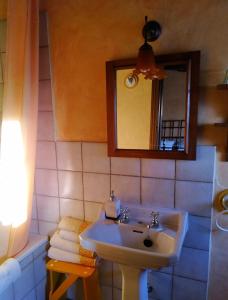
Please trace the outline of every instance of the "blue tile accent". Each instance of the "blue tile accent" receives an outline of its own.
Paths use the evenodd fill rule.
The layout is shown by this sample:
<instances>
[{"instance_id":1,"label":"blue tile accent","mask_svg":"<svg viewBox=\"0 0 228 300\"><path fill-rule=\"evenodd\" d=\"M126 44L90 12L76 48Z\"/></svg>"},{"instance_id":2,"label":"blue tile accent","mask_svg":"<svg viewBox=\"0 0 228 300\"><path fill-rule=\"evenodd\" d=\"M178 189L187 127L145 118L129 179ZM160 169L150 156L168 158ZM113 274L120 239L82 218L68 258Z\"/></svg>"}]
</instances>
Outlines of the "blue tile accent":
<instances>
[{"instance_id":1,"label":"blue tile accent","mask_svg":"<svg viewBox=\"0 0 228 300\"><path fill-rule=\"evenodd\" d=\"M189 229L186 235L185 241L184 242L184 246L185 246L198 249L209 250L210 240L210 234L211 220L210 218L194 216L189 215Z\"/></svg>"},{"instance_id":2,"label":"blue tile accent","mask_svg":"<svg viewBox=\"0 0 228 300\"><path fill-rule=\"evenodd\" d=\"M20 265L23 271L31 262L32 264L33 259L33 255L31 254L27 256L21 261L20 260Z\"/></svg>"},{"instance_id":3,"label":"blue tile accent","mask_svg":"<svg viewBox=\"0 0 228 300\"><path fill-rule=\"evenodd\" d=\"M30 264L27 268L23 270L21 277L14 283L14 286L15 300L20 300L24 298L28 293L30 291L34 288L35 283L34 281L34 277L33 264Z\"/></svg>"},{"instance_id":4,"label":"blue tile accent","mask_svg":"<svg viewBox=\"0 0 228 300\"><path fill-rule=\"evenodd\" d=\"M162 273L155 271L153 271L148 273L148 286L151 287L152 287L152 292L150 293L149 294L150 299L171 300L172 290L172 276L167 274Z\"/></svg>"},{"instance_id":5,"label":"blue tile accent","mask_svg":"<svg viewBox=\"0 0 228 300\"><path fill-rule=\"evenodd\" d=\"M37 284L47 276L46 263L46 252L44 252L34 260L34 266L35 284Z\"/></svg>"},{"instance_id":6,"label":"blue tile accent","mask_svg":"<svg viewBox=\"0 0 228 300\"><path fill-rule=\"evenodd\" d=\"M30 292L29 293L29 294L24 297L23 300L37 300L36 298L36 294L34 289ZM38 300L41 300L39 298L38 298Z\"/></svg>"},{"instance_id":7,"label":"blue tile accent","mask_svg":"<svg viewBox=\"0 0 228 300\"><path fill-rule=\"evenodd\" d=\"M14 300L13 285L11 284L4 292L0 294L0 299L3 300Z\"/></svg>"},{"instance_id":8,"label":"blue tile accent","mask_svg":"<svg viewBox=\"0 0 228 300\"><path fill-rule=\"evenodd\" d=\"M36 296L37 300L46 300L46 288L47 280L46 278L44 279L37 285L36 290Z\"/></svg>"},{"instance_id":9,"label":"blue tile accent","mask_svg":"<svg viewBox=\"0 0 228 300\"><path fill-rule=\"evenodd\" d=\"M173 285L173 299L178 300L206 300L207 290L207 284L203 282L193 280L185 278L174 276Z\"/></svg>"},{"instance_id":10,"label":"blue tile accent","mask_svg":"<svg viewBox=\"0 0 228 300\"><path fill-rule=\"evenodd\" d=\"M183 247L180 259L176 265L174 267L174 274L189 278L203 281L207 281L208 277L208 271L209 253L208 251L200 250L189 248L187 248Z\"/></svg>"},{"instance_id":11,"label":"blue tile accent","mask_svg":"<svg viewBox=\"0 0 228 300\"><path fill-rule=\"evenodd\" d=\"M48 244L48 242L46 241L36 249L34 250L33 255L34 259L41 255L42 253L46 251Z\"/></svg>"}]
</instances>

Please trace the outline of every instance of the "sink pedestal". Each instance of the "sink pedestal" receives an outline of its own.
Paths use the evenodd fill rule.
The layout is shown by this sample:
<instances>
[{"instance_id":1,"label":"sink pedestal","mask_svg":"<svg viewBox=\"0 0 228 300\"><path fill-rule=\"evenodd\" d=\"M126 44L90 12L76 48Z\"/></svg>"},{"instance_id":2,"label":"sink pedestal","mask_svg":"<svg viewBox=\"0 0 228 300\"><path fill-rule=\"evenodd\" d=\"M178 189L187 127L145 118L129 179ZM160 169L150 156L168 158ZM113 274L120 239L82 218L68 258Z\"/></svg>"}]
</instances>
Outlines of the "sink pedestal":
<instances>
[{"instance_id":1,"label":"sink pedestal","mask_svg":"<svg viewBox=\"0 0 228 300\"><path fill-rule=\"evenodd\" d=\"M122 274L122 300L130 300L128 299L135 300L148 300L147 278L147 270L140 269L125 265L119 264Z\"/></svg>"}]
</instances>

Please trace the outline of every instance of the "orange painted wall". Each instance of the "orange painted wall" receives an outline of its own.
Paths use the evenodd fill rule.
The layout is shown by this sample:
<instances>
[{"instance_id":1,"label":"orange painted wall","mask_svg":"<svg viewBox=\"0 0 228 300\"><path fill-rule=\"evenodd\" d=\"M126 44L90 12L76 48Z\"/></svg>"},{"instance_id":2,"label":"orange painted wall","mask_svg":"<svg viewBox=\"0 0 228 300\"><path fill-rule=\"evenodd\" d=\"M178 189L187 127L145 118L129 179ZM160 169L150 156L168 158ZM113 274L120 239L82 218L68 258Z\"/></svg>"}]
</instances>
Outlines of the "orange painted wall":
<instances>
[{"instance_id":1,"label":"orange painted wall","mask_svg":"<svg viewBox=\"0 0 228 300\"><path fill-rule=\"evenodd\" d=\"M55 106L57 125L57 139L64 140L106 141L106 103L105 80L105 61L120 58L133 57L137 55L137 49L142 43L141 31L144 21L144 16L148 15L150 19L156 19L161 23L163 30L161 37L153 44L156 54L167 53L201 49L202 53L201 62L201 85L215 85L223 79L225 68L227 68L227 58L228 48L227 37L228 19L226 15L228 8L228 2L203 0L190 3L186 0L178 1L163 1L135 0L127 1L117 0L113 1L101 0L88 1L82 0L41 0L42 8L48 10L53 83L55 99ZM202 105L210 107L212 118L207 118L201 122L206 126L213 123L215 118L219 117L220 109L210 102L211 92L219 108L221 92L202 89ZM204 128L200 131L208 135Z\"/></svg>"},{"instance_id":2,"label":"orange painted wall","mask_svg":"<svg viewBox=\"0 0 228 300\"><path fill-rule=\"evenodd\" d=\"M5 0L0 0L0 19L6 19L7 17L7 2L9 1Z\"/></svg>"}]
</instances>

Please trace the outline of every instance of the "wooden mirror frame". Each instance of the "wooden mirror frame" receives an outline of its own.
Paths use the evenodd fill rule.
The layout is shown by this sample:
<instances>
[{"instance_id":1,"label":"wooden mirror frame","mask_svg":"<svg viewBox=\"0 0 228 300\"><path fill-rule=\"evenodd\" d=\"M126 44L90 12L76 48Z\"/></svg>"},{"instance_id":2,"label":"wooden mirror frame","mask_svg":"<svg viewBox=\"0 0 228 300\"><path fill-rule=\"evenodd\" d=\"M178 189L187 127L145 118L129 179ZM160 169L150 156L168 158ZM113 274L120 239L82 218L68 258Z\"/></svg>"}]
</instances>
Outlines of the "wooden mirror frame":
<instances>
[{"instance_id":1,"label":"wooden mirror frame","mask_svg":"<svg viewBox=\"0 0 228 300\"><path fill-rule=\"evenodd\" d=\"M133 68L136 64L136 58L110 61L106 62L106 81L107 103L107 120L108 142L108 155L112 157L127 157L144 158L167 159L194 160L196 156L197 119L198 103L199 90L198 92L200 61L200 51L194 51L190 52L162 55L156 56L156 62L161 65L184 63L187 63L187 78L186 101L186 119L185 142L185 150L183 151L171 150L173 151L153 150L123 149L117 149L117 121L116 114L117 116L116 101L116 69Z\"/></svg>"}]
</instances>

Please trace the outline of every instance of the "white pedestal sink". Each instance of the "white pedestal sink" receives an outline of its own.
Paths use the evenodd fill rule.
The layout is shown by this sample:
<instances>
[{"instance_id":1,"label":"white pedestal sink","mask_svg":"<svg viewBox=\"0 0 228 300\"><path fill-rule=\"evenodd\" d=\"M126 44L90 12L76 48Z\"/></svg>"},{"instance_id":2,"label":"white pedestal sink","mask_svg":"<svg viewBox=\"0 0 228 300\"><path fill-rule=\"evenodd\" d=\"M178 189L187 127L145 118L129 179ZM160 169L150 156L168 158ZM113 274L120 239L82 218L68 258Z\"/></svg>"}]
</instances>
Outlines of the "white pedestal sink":
<instances>
[{"instance_id":1,"label":"white pedestal sink","mask_svg":"<svg viewBox=\"0 0 228 300\"><path fill-rule=\"evenodd\" d=\"M94 223L80 235L80 240L83 247L94 251L102 258L119 264L122 274L123 283L122 292L122 300L148 300L147 287L147 270L152 268L157 269L171 265L175 263L179 257L184 239L188 226L188 213L174 209L157 208L137 206L130 206L129 223L127 224L118 223L111 220L105 219L105 214L102 212L98 221ZM160 212L160 224L158 228L152 228L148 229L145 225L150 224L151 220L150 213L155 210ZM147 238L151 239L153 243L151 247L146 247L143 241Z\"/></svg>"}]
</instances>

